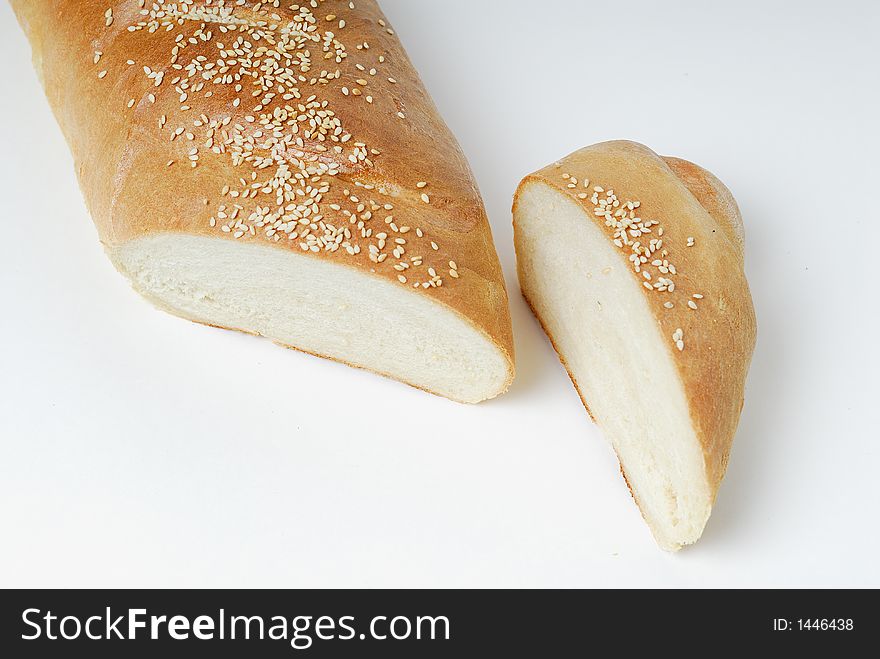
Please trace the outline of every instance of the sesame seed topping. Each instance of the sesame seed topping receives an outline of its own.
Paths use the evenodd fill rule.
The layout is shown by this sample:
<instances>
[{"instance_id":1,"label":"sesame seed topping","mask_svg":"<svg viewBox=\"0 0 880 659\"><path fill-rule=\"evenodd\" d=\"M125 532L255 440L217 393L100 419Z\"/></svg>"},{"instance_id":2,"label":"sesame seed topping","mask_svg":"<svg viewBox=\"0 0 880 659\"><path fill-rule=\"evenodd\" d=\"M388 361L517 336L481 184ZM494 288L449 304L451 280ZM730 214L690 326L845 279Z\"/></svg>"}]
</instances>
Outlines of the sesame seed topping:
<instances>
[{"instance_id":1,"label":"sesame seed topping","mask_svg":"<svg viewBox=\"0 0 880 659\"><path fill-rule=\"evenodd\" d=\"M610 238L614 245L625 252L634 273L640 275L642 286L653 293L661 293L667 296L676 292L676 284L673 278L679 272L669 257L668 249L664 245L664 229L659 220L646 218L639 200L624 200L618 197L614 190L600 185L594 185L590 194L575 191L579 179L569 173L562 173L565 190L572 189L572 195L585 204L591 204L594 217L602 220L611 233ZM704 295L697 293L682 302L691 310L699 310L696 301L703 299ZM683 331L679 327L673 335L673 341L679 352L684 349ZM675 303L671 300L665 300L662 305L666 309L674 309ZM589 179L583 176L582 184L585 188L589 185ZM694 244L694 237L688 237L688 247Z\"/></svg>"},{"instance_id":2,"label":"sesame seed topping","mask_svg":"<svg viewBox=\"0 0 880 659\"><path fill-rule=\"evenodd\" d=\"M680 352L684 349L683 330L678 327L672 335L672 339L675 345Z\"/></svg>"},{"instance_id":3,"label":"sesame seed topping","mask_svg":"<svg viewBox=\"0 0 880 659\"><path fill-rule=\"evenodd\" d=\"M389 74L386 55L371 56L368 41L346 45L338 33L347 25L344 5L320 18L314 14L321 0L294 4L273 0L251 3L240 0L178 0L171 2L138 0L139 11L116 17L127 24L116 29L155 34L156 47L136 69L147 87L141 94L118 99L132 109L140 98L150 101L137 106L146 114L160 107L168 114L149 116L168 137L168 168L179 160L195 168L206 158L227 158L236 169L235 179L225 183L219 196L225 203L214 207L205 199L206 222L234 239L249 240L261 234L273 243L285 238L302 251L336 253L384 265L402 283L426 290L443 286L439 265L447 261L450 278L459 278L458 265L447 256L433 265L417 255L430 245L432 252L441 251L436 241L427 242L421 228L406 225L406 207L396 210L383 186L367 182L359 173L370 170L381 152L348 131L335 103L353 103L359 96L378 111L391 112L406 120L404 109L387 88L398 81ZM199 104L228 90L227 112L214 115ZM112 8L104 12L106 28L114 23ZM93 64L112 56L95 50ZM107 76L110 67L97 73L99 80ZM421 202L430 203L429 195L420 193ZM167 47L167 60L161 55L163 42ZM360 191L339 190L344 184ZM133 67L134 59L119 59Z\"/></svg>"}]
</instances>

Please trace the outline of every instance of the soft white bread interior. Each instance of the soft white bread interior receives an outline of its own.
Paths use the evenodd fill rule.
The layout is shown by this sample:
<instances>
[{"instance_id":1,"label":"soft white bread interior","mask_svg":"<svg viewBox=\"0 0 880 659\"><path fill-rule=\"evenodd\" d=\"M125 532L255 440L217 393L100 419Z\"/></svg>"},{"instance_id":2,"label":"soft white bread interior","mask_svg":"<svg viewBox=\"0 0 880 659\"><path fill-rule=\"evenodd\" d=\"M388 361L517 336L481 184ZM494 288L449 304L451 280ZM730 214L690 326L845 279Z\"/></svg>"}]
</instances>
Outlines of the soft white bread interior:
<instances>
[{"instance_id":1,"label":"soft white bread interior","mask_svg":"<svg viewBox=\"0 0 880 659\"><path fill-rule=\"evenodd\" d=\"M510 364L486 335L456 312L393 283L324 260L304 258L263 245L212 240L206 237L165 234L131 240L111 254L118 268L130 278L136 290L163 309L193 321L256 333L282 344L374 371L461 402L477 402L506 387Z\"/></svg>"},{"instance_id":2,"label":"soft white bread interior","mask_svg":"<svg viewBox=\"0 0 880 659\"><path fill-rule=\"evenodd\" d=\"M550 337L585 405L614 448L628 485L659 545L670 551L698 540L708 519L727 462L743 399L743 387L755 339L755 318L742 267L742 224L732 196L716 178L686 161L672 160L674 167L688 176L680 177L669 164L644 146L628 142L610 142L586 148L524 179L517 192L513 212L519 276L523 294Z\"/></svg>"},{"instance_id":3,"label":"soft white bread interior","mask_svg":"<svg viewBox=\"0 0 880 659\"><path fill-rule=\"evenodd\" d=\"M458 401L477 402L505 392L514 375L513 341L504 281L480 195L464 155L436 109L398 39L374 0L284 3L249 0L179 0L172 2L65 0L12 0L11 4L32 45L34 63L52 107L70 145L85 200L110 258L144 296L168 311L196 321L266 336L284 345L372 370Z\"/></svg>"}]
</instances>

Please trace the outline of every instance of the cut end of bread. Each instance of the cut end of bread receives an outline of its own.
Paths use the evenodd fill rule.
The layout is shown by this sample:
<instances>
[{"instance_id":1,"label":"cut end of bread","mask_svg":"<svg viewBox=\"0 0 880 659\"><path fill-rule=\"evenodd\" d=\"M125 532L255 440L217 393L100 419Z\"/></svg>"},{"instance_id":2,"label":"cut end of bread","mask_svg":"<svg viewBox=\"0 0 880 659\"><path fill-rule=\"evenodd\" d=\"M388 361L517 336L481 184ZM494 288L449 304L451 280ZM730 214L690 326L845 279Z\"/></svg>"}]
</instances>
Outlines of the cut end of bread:
<instances>
[{"instance_id":1,"label":"cut end of bread","mask_svg":"<svg viewBox=\"0 0 880 659\"><path fill-rule=\"evenodd\" d=\"M675 365L674 345L664 335L626 259L582 206L563 192L537 179L527 179L520 188L514 208L516 248L521 289L554 345L591 414L603 430L616 453L629 488L661 548L674 551L699 539L711 511L714 492L682 382Z\"/></svg>"},{"instance_id":2,"label":"cut end of bread","mask_svg":"<svg viewBox=\"0 0 880 659\"><path fill-rule=\"evenodd\" d=\"M474 403L495 397L507 389L514 374L511 359L497 344L465 317L425 294L351 267L269 246L191 235L165 233L132 240L110 251L111 260L132 282L135 289L159 307L189 320L264 336L280 344L381 374L459 402Z\"/></svg>"}]
</instances>

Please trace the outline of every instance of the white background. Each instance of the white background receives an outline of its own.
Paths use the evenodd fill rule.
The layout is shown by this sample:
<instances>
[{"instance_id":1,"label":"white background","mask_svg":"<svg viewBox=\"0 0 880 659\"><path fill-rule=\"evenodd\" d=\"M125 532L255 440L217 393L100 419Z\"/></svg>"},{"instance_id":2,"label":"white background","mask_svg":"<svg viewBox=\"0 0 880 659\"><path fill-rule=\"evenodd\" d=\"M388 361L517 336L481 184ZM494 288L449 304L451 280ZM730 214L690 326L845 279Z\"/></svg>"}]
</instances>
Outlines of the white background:
<instances>
[{"instance_id":1,"label":"white background","mask_svg":"<svg viewBox=\"0 0 880 659\"><path fill-rule=\"evenodd\" d=\"M28 48L7 4L0 2L0 58L5 63L0 186L5 207L0 248L0 586L880 586L878 358L878 88L880 4L874 2L804 3L505 2L385 0L383 6L471 162L484 196L509 287L518 357L518 377L507 396L479 406L462 406L356 370L276 347L267 341L190 324L155 310L135 295L103 255L76 184L70 157L31 69ZM663 154L688 158L710 169L733 189L747 223L747 270L760 326L739 434L713 516L699 545L672 556L657 549L620 477L614 456L586 415L563 369L517 292L510 222L510 199L520 177L583 145L618 137L641 141Z\"/></svg>"}]
</instances>

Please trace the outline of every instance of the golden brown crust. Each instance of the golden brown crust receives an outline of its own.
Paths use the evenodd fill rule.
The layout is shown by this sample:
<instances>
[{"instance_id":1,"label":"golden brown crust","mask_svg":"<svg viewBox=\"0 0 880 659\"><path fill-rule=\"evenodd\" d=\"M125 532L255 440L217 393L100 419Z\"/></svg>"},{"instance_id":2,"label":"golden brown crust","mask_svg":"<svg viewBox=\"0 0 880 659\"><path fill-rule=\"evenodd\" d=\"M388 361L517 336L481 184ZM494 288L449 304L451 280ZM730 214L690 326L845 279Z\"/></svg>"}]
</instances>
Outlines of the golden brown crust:
<instances>
[{"instance_id":1,"label":"golden brown crust","mask_svg":"<svg viewBox=\"0 0 880 659\"><path fill-rule=\"evenodd\" d=\"M742 261L744 254L744 227L739 208L732 194L722 182L710 172L691 162L679 158L662 156L663 160L713 218L728 234L739 253Z\"/></svg>"},{"instance_id":2,"label":"golden brown crust","mask_svg":"<svg viewBox=\"0 0 880 659\"><path fill-rule=\"evenodd\" d=\"M359 0L351 10L347 1L330 0L298 6L293 3L188 0L161 4L163 12L140 11L137 0L97 2L90 0L12 0L12 6L29 38L45 91L70 145L87 205L108 252L135 238L167 232L261 242L306 258L321 258L384 278L453 309L487 335L508 356L512 379L514 351L506 290L481 198L462 151L438 113L403 48L375 1ZM288 183L293 198L278 204L272 180ZM271 179L280 165L304 178ZM263 207L279 214L264 221L247 219ZM330 244L348 228L341 247ZM268 168L258 166L261 157L272 162ZM171 21L168 17L173 6L180 12Z\"/></svg>"},{"instance_id":3,"label":"golden brown crust","mask_svg":"<svg viewBox=\"0 0 880 659\"><path fill-rule=\"evenodd\" d=\"M621 201L639 200L638 214L643 218L658 220L664 231L662 248L669 253L661 257L675 264L674 292L647 291L642 275L630 269L656 319L678 371L691 412L693 426L702 445L710 485L715 493L723 476L742 407L745 381L756 338L756 319L743 269L739 212L729 192L711 174L683 160L661 158L644 145L618 140L584 148L524 178L514 198L514 209L525 186L534 181L549 185L581 204L611 241L612 231L601 216L595 214L594 186L613 191ZM683 333L683 350L678 350L673 336L679 328ZM687 171L684 182L678 174ZM570 188L572 176L578 183ZM623 258L629 253L624 245ZM663 305L672 301L672 309Z\"/></svg>"}]
</instances>

